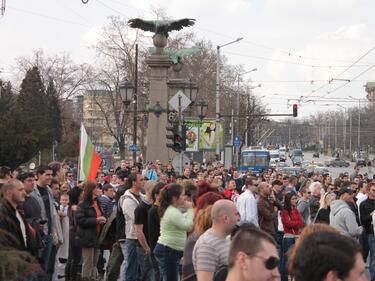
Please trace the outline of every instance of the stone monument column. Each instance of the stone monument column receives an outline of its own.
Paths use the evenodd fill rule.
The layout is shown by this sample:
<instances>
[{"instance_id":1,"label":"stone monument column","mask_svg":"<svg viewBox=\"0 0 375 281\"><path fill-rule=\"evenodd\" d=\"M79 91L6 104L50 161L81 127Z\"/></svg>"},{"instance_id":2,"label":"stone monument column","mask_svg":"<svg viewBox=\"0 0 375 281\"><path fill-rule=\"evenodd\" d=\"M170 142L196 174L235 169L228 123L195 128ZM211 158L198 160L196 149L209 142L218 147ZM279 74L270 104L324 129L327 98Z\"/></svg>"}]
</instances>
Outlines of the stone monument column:
<instances>
[{"instance_id":1,"label":"stone monument column","mask_svg":"<svg viewBox=\"0 0 375 281\"><path fill-rule=\"evenodd\" d=\"M168 88L167 84L168 76L168 70L172 63L168 55L164 54L164 48L167 43L167 38L161 34L155 34L153 38L153 43L156 48L156 52L150 55L146 60L147 65L150 67L150 94L149 98L150 102L149 105L151 109L158 101L163 109L167 109L168 101ZM167 163L172 156L166 145L167 141L166 136L167 116L168 116L166 112L162 113L158 118L154 113L150 112L149 117L146 137L147 143L147 149L146 160L149 161L161 160L163 163Z\"/></svg>"}]
</instances>

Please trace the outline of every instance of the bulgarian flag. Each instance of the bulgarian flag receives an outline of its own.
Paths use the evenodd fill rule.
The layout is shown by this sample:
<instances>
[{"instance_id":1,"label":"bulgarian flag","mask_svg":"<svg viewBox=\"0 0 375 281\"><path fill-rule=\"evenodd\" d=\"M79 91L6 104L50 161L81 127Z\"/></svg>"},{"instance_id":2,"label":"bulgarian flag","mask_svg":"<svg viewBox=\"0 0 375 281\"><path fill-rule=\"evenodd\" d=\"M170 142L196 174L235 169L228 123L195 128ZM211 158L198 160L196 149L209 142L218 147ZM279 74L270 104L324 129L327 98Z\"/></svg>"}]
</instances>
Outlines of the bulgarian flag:
<instances>
[{"instance_id":1,"label":"bulgarian flag","mask_svg":"<svg viewBox=\"0 0 375 281\"><path fill-rule=\"evenodd\" d=\"M96 151L94 146L90 138L87 133L83 124L81 124L80 150L80 174L79 179L83 181L90 181L95 180L97 175L98 169L101 163L101 159Z\"/></svg>"}]
</instances>

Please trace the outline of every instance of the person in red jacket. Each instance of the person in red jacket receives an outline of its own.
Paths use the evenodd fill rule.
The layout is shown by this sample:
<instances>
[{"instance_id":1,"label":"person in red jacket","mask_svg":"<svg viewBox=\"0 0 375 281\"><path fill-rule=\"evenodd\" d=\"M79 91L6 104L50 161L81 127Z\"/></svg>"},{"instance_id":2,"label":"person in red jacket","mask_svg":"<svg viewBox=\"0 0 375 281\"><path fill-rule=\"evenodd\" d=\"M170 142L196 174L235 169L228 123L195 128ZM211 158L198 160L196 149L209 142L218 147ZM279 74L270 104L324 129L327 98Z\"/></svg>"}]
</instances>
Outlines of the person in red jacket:
<instances>
[{"instance_id":1,"label":"person in red jacket","mask_svg":"<svg viewBox=\"0 0 375 281\"><path fill-rule=\"evenodd\" d=\"M287 258L288 251L295 242L296 239L299 235L304 224L304 222L301 215L296 207L297 203L297 196L294 192L290 192L285 195L284 203L284 207L281 213L281 220L283 224L284 230L284 234L280 258L281 258L280 269L281 281L288 281Z\"/></svg>"},{"instance_id":2,"label":"person in red jacket","mask_svg":"<svg viewBox=\"0 0 375 281\"><path fill-rule=\"evenodd\" d=\"M226 188L223 193L224 197L227 199L234 201L236 201L237 196L238 198L238 193L236 189L236 183L234 179L231 179L228 183Z\"/></svg>"}]
</instances>

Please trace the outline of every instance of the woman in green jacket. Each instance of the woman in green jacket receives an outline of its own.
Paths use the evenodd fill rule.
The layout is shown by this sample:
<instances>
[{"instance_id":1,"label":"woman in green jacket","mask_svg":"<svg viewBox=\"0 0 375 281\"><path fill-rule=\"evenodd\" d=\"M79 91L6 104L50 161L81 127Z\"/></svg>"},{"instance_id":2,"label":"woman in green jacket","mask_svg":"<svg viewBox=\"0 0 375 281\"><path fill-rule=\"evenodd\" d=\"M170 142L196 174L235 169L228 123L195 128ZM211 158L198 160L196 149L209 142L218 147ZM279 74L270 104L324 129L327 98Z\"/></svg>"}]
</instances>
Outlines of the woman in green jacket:
<instances>
[{"instance_id":1,"label":"woman in green jacket","mask_svg":"<svg viewBox=\"0 0 375 281\"><path fill-rule=\"evenodd\" d=\"M169 184L162 189L159 210L159 214L161 218L160 225L160 234L157 245L154 250L154 254L158 262L160 270L161 278L164 281L173 281L178 280L179 264L182 257L187 237L187 232L192 230L194 214L192 203L186 200L184 188L178 184ZM181 209L187 210L186 212L182 213Z\"/></svg>"}]
</instances>

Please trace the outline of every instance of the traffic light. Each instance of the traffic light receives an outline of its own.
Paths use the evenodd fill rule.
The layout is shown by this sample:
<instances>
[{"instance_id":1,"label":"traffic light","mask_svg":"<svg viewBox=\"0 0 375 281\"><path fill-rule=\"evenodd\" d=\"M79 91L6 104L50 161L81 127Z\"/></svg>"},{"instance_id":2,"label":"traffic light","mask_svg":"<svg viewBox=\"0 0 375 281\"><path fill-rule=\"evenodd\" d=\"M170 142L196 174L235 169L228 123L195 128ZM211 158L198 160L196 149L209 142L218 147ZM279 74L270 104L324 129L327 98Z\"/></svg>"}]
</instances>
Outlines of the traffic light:
<instances>
[{"instance_id":1,"label":"traffic light","mask_svg":"<svg viewBox=\"0 0 375 281\"><path fill-rule=\"evenodd\" d=\"M298 115L298 105L297 104L293 104L293 117L297 117Z\"/></svg>"},{"instance_id":2,"label":"traffic light","mask_svg":"<svg viewBox=\"0 0 375 281\"><path fill-rule=\"evenodd\" d=\"M167 140L171 140L171 142L167 143L167 147L177 152L181 152L182 148L182 138L181 133L179 129L179 124L176 122L174 122L167 125L166 130L167 130L167 134L166 136Z\"/></svg>"},{"instance_id":3,"label":"traffic light","mask_svg":"<svg viewBox=\"0 0 375 281\"><path fill-rule=\"evenodd\" d=\"M172 141L166 144L168 148L170 148L175 151L180 153L181 151L185 151L186 149L186 130L187 132L186 126L180 126L178 122L174 122L167 125L166 130L167 130L167 134L166 136L167 140L171 140Z\"/></svg>"}]
</instances>

